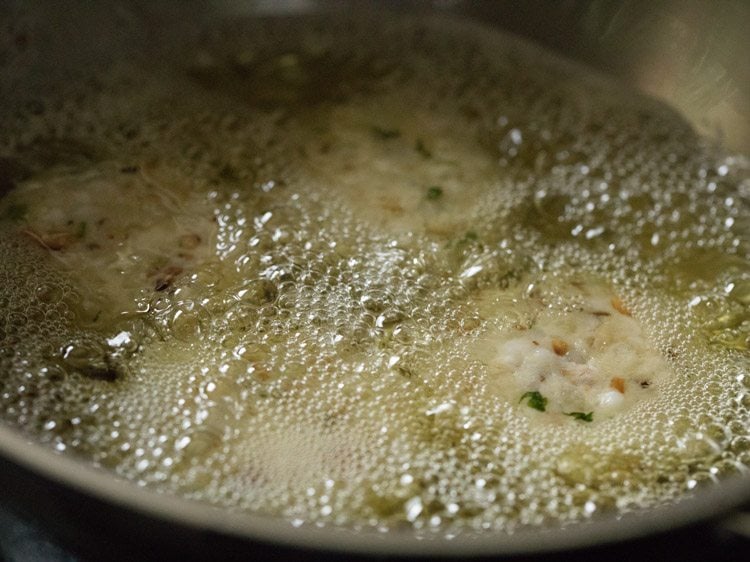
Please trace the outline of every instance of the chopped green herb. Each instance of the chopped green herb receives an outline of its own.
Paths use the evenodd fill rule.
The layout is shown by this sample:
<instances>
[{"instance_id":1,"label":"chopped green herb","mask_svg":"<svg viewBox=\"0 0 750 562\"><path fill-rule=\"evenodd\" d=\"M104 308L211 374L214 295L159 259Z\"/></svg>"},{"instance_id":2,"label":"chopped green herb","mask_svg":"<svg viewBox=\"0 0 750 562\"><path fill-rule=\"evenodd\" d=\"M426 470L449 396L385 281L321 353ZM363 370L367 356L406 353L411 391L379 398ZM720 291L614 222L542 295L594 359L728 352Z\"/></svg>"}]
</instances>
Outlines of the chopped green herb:
<instances>
[{"instance_id":1,"label":"chopped green herb","mask_svg":"<svg viewBox=\"0 0 750 562\"><path fill-rule=\"evenodd\" d=\"M468 231L464 236L461 242L467 242L474 241L478 240L478 236L476 232L472 231Z\"/></svg>"},{"instance_id":2,"label":"chopped green herb","mask_svg":"<svg viewBox=\"0 0 750 562\"><path fill-rule=\"evenodd\" d=\"M432 153L426 146L422 140L418 138L415 143L415 150L423 157L427 159L432 158Z\"/></svg>"},{"instance_id":3,"label":"chopped green herb","mask_svg":"<svg viewBox=\"0 0 750 562\"><path fill-rule=\"evenodd\" d=\"M15 221L19 221L23 220L28 210L27 205L23 204L12 204L7 207L5 212L5 216L11 220Z\"/></svg>"},{"instance_id":4,"label":"chopped green herb","mask_svg":"<svg viewBox=\"0 0 750 562\"><path fill-rule=\"evenodd\" d=\"M77 238L81 239L85 237L86 232L87 228L87 224L84 220L78 224L78 229L77 227L76 234Z\"/></svg>"},{"instance_id":5,"label":"chopped green herb","mask_svg":"<svg viewBox=\"0 0 750 562\"><path fill-rule=\"evenodd\" d=\"M588 422L593 422L593 412L583 413L585 412L571 412L569 413L565 413L565 415L570 416L577 420Z\"/></svg>"},{"instance_id":6,"label":"chopped green herb","mask_svg":"<svg viewBox=\"0 0 750 562\"><path fill-rule=\"evenodd\" d=\"M430 186L427 191L427 199L432 200L436 200L440 198L443 194L443 189L438 186Z\"/></svg>"},{"instance_id":7,"label":"chopped green herb","mask_svg":"<svg viewBox=\"0 0 750 562\"><path fill-rule=\"evenodd\" d=\"M397 138L401 136L401 132L397 129L388 129L377 126L372 126L371 129L373 135L382 140L389 140Z\"/></svg>"},{"instance_id":8,"label":"chopped green herb","mask_svg":"<svg viewBox=\"0 0 750 562\"><path fill-rule=\"evenodd\" d=\"M537 391L530 391L525 393L524 393L519 401L519 403L527 399L527 405L530 407L543 412L546 410L547 398L543 397L542 394Z\"/></svg>"}]
</instances>

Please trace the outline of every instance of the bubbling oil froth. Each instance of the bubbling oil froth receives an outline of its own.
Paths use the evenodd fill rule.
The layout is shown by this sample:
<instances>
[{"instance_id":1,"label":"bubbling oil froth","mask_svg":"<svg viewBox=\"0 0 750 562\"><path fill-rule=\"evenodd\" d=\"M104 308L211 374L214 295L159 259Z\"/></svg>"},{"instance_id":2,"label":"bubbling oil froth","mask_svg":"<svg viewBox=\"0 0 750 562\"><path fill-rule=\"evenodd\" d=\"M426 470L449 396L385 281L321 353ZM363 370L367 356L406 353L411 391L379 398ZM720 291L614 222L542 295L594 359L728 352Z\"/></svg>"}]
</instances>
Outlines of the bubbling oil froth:
<instances>
[{"instance_id":1,"label":"bubbling oil froth","mask_svg":"<svg viewBox=\"0 0 750 562\"><path fill-rule=\"evenodd\" d=\"M490 32L434 20L415 31L407 24L334 23L333 32L306 28L299 43L277 46L278 31L302 30L289 22L249 32L235 30L200 47L187 74L175 65L159 83L129 68L146 88L84 93L92 108L74 116L64 109L13 123L4 150L28 147L32 131L50 127L74 138L97 138L97 154L59 154L47 175L34 176L38 190L56 173L80 179L156 159L161 163L142 178L156 193L187 192L199 197L195 212L212 214L209 257L192 264L167 291L139 290L125 320L103 327L80 326L87 295L76 294L74 274L42 258L12 223L0 243L3 311L2 401L5 420L61 451L71 451L139 484L228 508L275 514L297 521L367 527L481 531L580 520L602 511L626 512L678 499L705 481L744 470L750 461L748 344L750 271L747 260L747 160L706 147L672 111L515 40ZM550 294L550 309L562 315L572 303L554 301L555 290L573 279L605 279L629 305L653 345L667 356L677 376L655 396L609 420L550 426L487 391L488 367L469 351L489 326L509 330L525 316L532 285ZM490 319L481 313L475 296L484 289L508 290L507 300ZM321 76L338 81L328 96L312 92ZM389 187L392 170L411 171L403 186ZM437 200L425 196L436 177L446 184ZM376 55L360 38L374 34L384 50ZM177 91L190 92L166 107L163 98ZM100 362L93 369L74 362L78 356ZM378 189L363 206L361 190ZM348 38L335 36L336 25L348 29ZM435 120L419 120L425 106Z\"/></svg>"}]
</instances>

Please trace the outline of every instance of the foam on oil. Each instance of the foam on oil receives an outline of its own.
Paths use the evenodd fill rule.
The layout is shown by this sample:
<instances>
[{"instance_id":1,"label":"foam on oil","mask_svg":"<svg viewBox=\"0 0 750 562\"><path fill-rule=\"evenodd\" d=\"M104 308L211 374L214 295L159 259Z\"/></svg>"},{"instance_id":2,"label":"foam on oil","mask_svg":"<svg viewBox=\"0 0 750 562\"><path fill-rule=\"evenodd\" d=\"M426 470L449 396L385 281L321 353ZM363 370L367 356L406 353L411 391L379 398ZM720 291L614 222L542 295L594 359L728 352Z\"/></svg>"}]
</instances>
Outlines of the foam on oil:
<instances>
[{"instance_id":1,"label":"foam on oil","mask_svg":"<svg viewBox=\"0 0 750 562\"><path fill-rule=\"evenodd\" d=\"M26 171L2 202L0 398L4 420L62 452L72 453L144 486L225 507L278 515L293 521L386 529L404 526L450 533L577 521L603 511L625 512L677 500L702 483L745 470L750 460L748 159L721 153L705 143L670 109L499 33L442 20L383 22L344 19L332 22L280 20L209 29L187 60L171 61L151 72L126 66L100 79L100 85L47 100L42 109L5 119L1 147L5 168ZM563 325L587 306L579 291L598 285L626 304L641 341L671 373L621 412L587 421L539 411L501 393L488 355L542 314L552 326Z\"/></svg>"}]
</instances>

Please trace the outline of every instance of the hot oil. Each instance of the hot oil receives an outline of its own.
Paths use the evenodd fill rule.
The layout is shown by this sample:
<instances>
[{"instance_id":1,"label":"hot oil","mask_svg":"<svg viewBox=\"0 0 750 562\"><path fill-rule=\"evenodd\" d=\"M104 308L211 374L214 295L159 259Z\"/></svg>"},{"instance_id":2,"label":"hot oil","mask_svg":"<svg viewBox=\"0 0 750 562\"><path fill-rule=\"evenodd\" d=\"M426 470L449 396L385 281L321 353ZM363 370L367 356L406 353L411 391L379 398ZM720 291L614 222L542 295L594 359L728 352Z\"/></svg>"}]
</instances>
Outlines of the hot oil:
<instances>
[{"instance_id":1,"label":"hot oil","mask_svg":"<svg viewBox=\"0 0 750 562\"><path fill-rule=\"evenodd\" d=\"M700 138L672 110L503 34L444 20L381 22L348 19L331 23L280 20L210 29L189 56L159 68L126 65L99 79L99 88L70 92L4 124L4 171L17 186L2 202L2 408L4 419L60 452L71 453L141 485L229 508L278 515L294 522L388 529L405 526L451 533L576 521L606 511L624 512L674 501L706 482L745 470L750 461L748 348L748 159L718 151ZM670 371L625 407L606 416L594 408L590 422L555 411L552 396L545 412L529 406L492 366L501 342L544 325L561 326L592 304L582 296L593 286L602 287L610 308L590 312L632 317L639 340Z\"/></svg>"}]
</instances>

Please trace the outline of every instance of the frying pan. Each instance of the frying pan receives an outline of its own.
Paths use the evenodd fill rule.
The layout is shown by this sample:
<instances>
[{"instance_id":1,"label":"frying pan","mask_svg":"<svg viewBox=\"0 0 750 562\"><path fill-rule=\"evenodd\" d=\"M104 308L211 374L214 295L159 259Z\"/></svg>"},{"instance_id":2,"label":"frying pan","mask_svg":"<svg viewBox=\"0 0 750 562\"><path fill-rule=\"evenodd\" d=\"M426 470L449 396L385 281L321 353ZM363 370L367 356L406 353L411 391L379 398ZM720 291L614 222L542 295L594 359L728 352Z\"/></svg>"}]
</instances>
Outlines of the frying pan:
<instances>
[{"instance_id":1,"label":"frying pan","mask_svg":"<svg viewBox=\"0 0 750 562\"><path fill-rule=\"evenodd\" d=\"M461 0L353 2L330 2L310 0L215 0L208 2L0 2L0 112L11 111L35 98L36 93L87 77L121 59L146 56L155 46L176 45L199 32L202 24L215 19L334 10L358 9L419 12L440 11L522 35L619 78L625 83L670 103L701 133L740 153L750 153L750 42L750 5L742 2L662 1L469 2ZM235 513L146 490L72 458L56 454L9 427L0 425L0 498L4 505L40 522L78 552L93 559L234 558L283 554L290 560L325 552L328 556L395 557L567 556L574 550L587 559L644 552L671 557L677 550L688 560L714 556L712 537L725 532L748 536L750 532L739 509L750 500L750 478L738 477L704 489L678 503L615 519L604 518L568 527L471 537L419 539L408 533L379 534L327 528L299 527L270 517Z\"/></svg>"}]
</instances>

